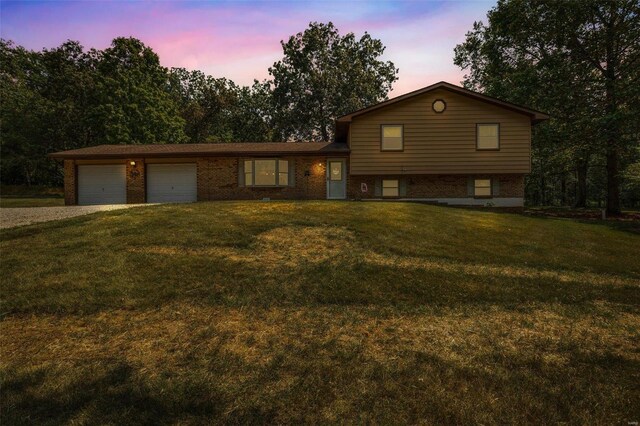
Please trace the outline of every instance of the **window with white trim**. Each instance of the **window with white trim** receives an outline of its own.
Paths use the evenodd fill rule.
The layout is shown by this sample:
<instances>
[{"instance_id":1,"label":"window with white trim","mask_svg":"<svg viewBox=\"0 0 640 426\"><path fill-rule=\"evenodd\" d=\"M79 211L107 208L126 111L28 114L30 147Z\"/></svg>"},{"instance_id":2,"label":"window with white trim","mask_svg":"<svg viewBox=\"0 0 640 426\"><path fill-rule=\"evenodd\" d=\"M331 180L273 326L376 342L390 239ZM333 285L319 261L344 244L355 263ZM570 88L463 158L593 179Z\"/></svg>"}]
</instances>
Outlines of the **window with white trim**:
<instances>
[{"instance_id":1,"label":"window with white trim","mask_svg":"<svg viewBox=\"0 0 640 426\"><path fill-rule=\"evenodd\" d=\"M274 159L253 159L244 161L244 170L245 186L288 186L289 182L289 169L288 160Z\"/></svg>"},{"instance_id":2,"label":"window with white trim","mask_svg":"<svg viewBox=\"0 0 640 426\"><path fill-rule=\"evenodd\" d=\"M474 179L474 197L491 197L492 195L491 183L491 179Z\"/></svg>"},{"instance_id":3,"label":"window with white trim","mask_svg":"<svg viewBox=\"0 0 640 426\"><path fill-rule=\"evenodd\" d=\"M477 124L477 150L499 150L499 124Z\"/></svg>"},{"instance_id":4,"label":"window with white trim","mask_svg":"<svg viewBox=\"0 0 640 426\"><path fill-rule=\"evenodd\" d=\"M399 181L396 179L391 180L389 179L382 179L382 197L399 197Z\"/></svg>"},{"instance_id":5,"label":"window with white trim","mask_svg":"<svg viewBox=\"0 0 640 426\"><path fill-rule=\"evenodd\" d=\"M381 125L381 150L386 151L403 151L403 125Z\"/></svg>"}]
</instances>

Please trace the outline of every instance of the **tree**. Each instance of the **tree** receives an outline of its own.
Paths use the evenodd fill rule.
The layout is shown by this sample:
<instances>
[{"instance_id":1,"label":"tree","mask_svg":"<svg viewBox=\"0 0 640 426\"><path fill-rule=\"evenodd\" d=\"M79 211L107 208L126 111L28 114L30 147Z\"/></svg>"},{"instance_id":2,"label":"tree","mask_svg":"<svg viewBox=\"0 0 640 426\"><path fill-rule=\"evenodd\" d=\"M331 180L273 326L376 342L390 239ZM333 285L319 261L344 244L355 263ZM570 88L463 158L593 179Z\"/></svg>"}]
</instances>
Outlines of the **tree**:
<instances>
[{"instance_id":1,"label":"tree","mask_svg":"<svg viewBox=\"0 0 640 426\"><path fill-rule=\"evenodd\" d=\"M170 73L170 90L176 101L181 115L185 122L185 132L190 142L195 143L228 141L233 139L229 125L229 114L236 101L238 88L233 82L224 78L216 78L206 75L200 71L188 71L182 68L173 68Z\"/></svg>"},{"instance_id":2,"label":"tree","mask_svg":"<svg viewBox=\"0 0 640 426\"><path fill-rule=\"evenodd\" d=\"M630 128L629 122L637 122L638 72L640 61L640 6L636 0L603 1L593 0L541 1L503 0L488 15L488 26L476 22L464 43L455 48L455 63L471 72L465 78L465 84L516 102L522 102L547 111L553 116L550 124L557 134L553 137L564 135L564 139L546 140L535 137L534 144L555 143L560 151L567 151L575 164L579 179L578 204L583 204L587 171L591 156L602 154L606 158L607 180L607 209L610 214L620 213L620 161L638 142Z\"/></svg>"},{"instance_id":3,"label":"tree","mask_svg":"<svg viewBox=\"0 0 640 426\"><path fill-rule=\"evenodd\" d=\"M28 51L10 42L3 41L0 48L2 59L2 69L0 86L3 101L1 109L2 123L2 135L3 181L30 184L36 182L50 184L60 183L62 177L56 165L45 157L47 153L84 146L90 141L89 129L85 125L84 119L92 101L93 93L93 77L81 44L70 40L56 48L39 52Z\"/></svg>"},{"instance_id":4,"label":"tree","mask_svg":"<svg viewBox=\"0 0 640 426\"><path fill-rule=\"evenodd\" d=\"M269 82L254 81L254 85L241 87L226 78L216 78L206 75L200 71L188 71L182 68L172 68L170 75L170 90L176 101L181 115L185 122L185 133L192 143L215 142L243 142L248 141L259 142L272 140L274 134L272 124L273 112L271 88Z\"/></svg>"},{"instance_id":5,"label":"tree","mask_svg":"<svg viewBox=\"0 0 640 426\"><path fill-rule=\"evenodd\" d=\"M106 51L91 50L86 52L78 42L68 41L56 48L39 52L29 51L9 41L0 40L0 106L2 182L20 184L61 184L62 176L60 166L45 156L51 152L106 143L153 143L182 142L186 140L183 129L184 122L168 89L168 71L160 66L158 57L152 50L136 39L117 38Z\"/></svg>"},{"instance_id":6,"label":"tree","mask_svg":"<svg viewBox=\"0 0 640 426\"><path fill-rule=\"evenodd\" d=\"M304 32L291 36L287 42L281 41L284 55L283 59L273 64L269 71L273 79L273 98L275 109L275 119L280 135L283 139L329 141L332 137L334 121L336 117L387 99L387 94L396 80L398 71L392 62L379 60L385 49L380 40L374 39L366 32L358 41L352 32L342 37L331 22L327 24L312 22Z\"/></svg>"},{"instance_id":7,"label":"tree","mask_svg":"<svg viewBox=\"0 0 640 426\"><path fill-rule=\"evenodd\" d=\"M266 81L261 82L254 80L253 86L245 86L238 88L236 101L230 117L230 124L234 136L234 140L240 142L265 142L277 140L277 135L274 129L274 114L273 95L270 82Z\"/></svg>"},{"instance_id":8,"label":"tree","mask_svg":"<svg viewBox=\"0 0 640 426\"><path fill-rule=\"evenodd\" d=\"M169 80L168 70L160 65L159 58L151 49L135 38L115 38L110 47L102 51L91 50L92 62L97 72L96 103L93 109L89 124L96 130L94 143L121 144L180 143L187 140L184 131L184 121L180 116L176 105L168 90Z\"/></svg>"}]
</instances>

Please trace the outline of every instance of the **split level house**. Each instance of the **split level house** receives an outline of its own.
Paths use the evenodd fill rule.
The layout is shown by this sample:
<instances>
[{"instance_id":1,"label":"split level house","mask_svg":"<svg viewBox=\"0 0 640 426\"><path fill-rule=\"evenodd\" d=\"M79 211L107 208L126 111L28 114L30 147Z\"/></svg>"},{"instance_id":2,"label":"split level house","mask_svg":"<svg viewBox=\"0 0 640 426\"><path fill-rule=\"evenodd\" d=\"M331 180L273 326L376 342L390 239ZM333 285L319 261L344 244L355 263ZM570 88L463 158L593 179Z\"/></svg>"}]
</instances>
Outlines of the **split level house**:
<instances>
[{"instance_id":1,"label":"split level house","mask_svg":"<svg viewBox=\"0 0 640 426\"><path fill-rule=\"evenodd\" d=\"M65 202L69 205L135 203L188 202L211 200L277 199L406 199L439 202L454 205L486 205L500 207L519 207L523 205L524 178L531 170L531 126L550 118L541 112L505 102L443 81L338 118L335 125L335 140L331 142L229 143L209 144L103 145L54 153L49 156L64 162L64 182Z\"/></svg>"}]
</instances>

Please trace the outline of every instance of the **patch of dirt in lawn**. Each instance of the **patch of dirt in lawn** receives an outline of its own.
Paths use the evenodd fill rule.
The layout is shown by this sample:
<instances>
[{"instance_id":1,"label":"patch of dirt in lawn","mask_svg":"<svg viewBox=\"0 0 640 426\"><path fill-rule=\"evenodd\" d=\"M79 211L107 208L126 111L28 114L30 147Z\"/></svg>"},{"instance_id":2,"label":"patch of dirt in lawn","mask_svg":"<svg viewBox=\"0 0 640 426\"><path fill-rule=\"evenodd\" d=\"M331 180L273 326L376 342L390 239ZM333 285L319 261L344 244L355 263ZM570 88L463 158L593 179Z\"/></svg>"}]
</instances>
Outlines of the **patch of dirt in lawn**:
<instances>
[{"instance_id":1,"label":"patch of dirt in lawn","mask_svg":"<svg viewBox=\"0 0 640 426\"><path fill-rule=\"evenodd\" d=\"M256 263L266 266L289 266L293 267L305 263L321 263L341 254L348 253L354 249L356 244L356 239L353 232L343 227L320 227L287 226L274 228L256 235L254 242L249 249L236 248L224 246L214 246L199 248L191 248L175 246L161 246L133 247L128 250L133 252L163 255L179 255L202 256L225 258L231 261Z\"/></svg>"},{"instance_id":2,"label":"patch of dirt in lawn","mask_svg":"<svg viewBox=\"0 0 640 426\"><path fill-rule=\"evenodd\" d=\"M356 241L353 232L341 227L297 227L287 226L272 229L257 236L254 252L258 257L265 257L265 260L284 262L293 266L302 262L321 263L343 253L348 253L354 246Z\"/></svg>"}]
</instances>

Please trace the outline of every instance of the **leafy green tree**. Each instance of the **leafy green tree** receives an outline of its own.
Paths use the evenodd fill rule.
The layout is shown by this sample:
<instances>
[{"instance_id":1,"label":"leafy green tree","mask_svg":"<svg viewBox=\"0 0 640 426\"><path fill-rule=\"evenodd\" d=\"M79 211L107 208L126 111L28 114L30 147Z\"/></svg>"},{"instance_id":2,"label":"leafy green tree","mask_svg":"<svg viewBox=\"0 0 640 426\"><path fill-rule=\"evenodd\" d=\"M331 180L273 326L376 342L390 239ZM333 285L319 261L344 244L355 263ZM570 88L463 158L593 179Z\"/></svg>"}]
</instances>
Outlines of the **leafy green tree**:
<instances>
[{"instance_id":1,"label":"leafy green tree","mask_svg":"<svg viewBox=\"0 0 640 426\"><path fill-rule=\"evenodd\" d=\"M92 62L97 72L96 99L90 119L91 127L96 129L94 143L123 144L180 143L187 140L184 131L184 121L180 116L176 105L168 90L169 80L168 70L160 65L158 55L136 38L115 38L110 47L102 51L91 51Z\"/></svg>"},{"instance_id":2,"label":"leafy green tree","mask_svg":"<svg viewBox=\"0 0 640 426\"><path fill-rule=\"evenodd\" d=\"M255 80L252 86L247 86L239 87L236 93L237 97L234 107L230 116L230 123L235 141L242 142L265 142L278 140L278 136L274 130L274 114L273 95L271 85L268 81L259 82Z\"/></svg>"},{"instance_id":3,"label":"leafy green tree","mask_svg":"<svg viewBox=\"0 0 640 426\"><path fill-rule=\"evenodd\" d=\"M259 142L272 140L274 133L272 129L273 106L271 88L269 82L261 82L255 81L253 85L241 87L226 78L216 78L206 75L200 71L189 71L182 68L171 69L170 90L176 100L182 117L185 121L185 133L192 143L215 142L239 142L248 141Z\"/></svg>"},{"instance_id":4,"label":"leafy green tree","mask_svg":"<svg viewBox=\"0 0 640 426\"><path fill-rule=\"evenodd\" d=\"M275 109L275 121L281 137L285 139L329 141L332 137L334 122L336 117L386 99L389 91L396 80L398 71L392 62L379 59L385 49L381 41L373 38L367 32L358 40L352 32L342 36L331 22L327 24L312 22L304 32L291 36L287 42L281 42L284 55L283 59L273 64L269 71L273 78L273 98Z\"/></svg>"},{"instance_id":5,"label":"leafy green tree","mask_svg":"<svg viewBox=\"0 0 640 426\"><path fill-rule=\"evenodd\" d=\"M35 159L42 158L45 149L41 142L45 136L44 119L48 114L49 105L46 101L29 83L40 78L41 72L41 66L36 55L8 41L0 40L0 126L1 136L0 141L2 182L7 183L33 183L38 170L39 163Z\"/></svg>"},{"instance_id":6,"label":"leafy green tree","mask_svg":"<svg viewBox=\"0 0 640 426\"><path fill-rule=\"evenodd\" d=\"M534 138L534 145L556 146L556 152L564 152L575 164L579 176L577 204L584 204L587 168L592 157L601 154L606 158L607 180L607 211L612 214L620 213L620 161L638 142L629 123L637 122L638 72L640 68L640 4L635 0L604 1L594 0L539 1L515 0L502 0L488 13L488 25L476 23L464 42L455 49L455 63L470 72L465 78L466 85L512 101L525 103L549 112L553 118L549 124L554 130L546 133L551 139Z\"/></svg>"},{"instance_id":7,"label":"leafy green tree","mask_svg":"<svg viewBox=\"0 0 640 426\"><path fill-rule=\"evenodd\" d=\"M168 89L168 71L159 64L157 55L137 39L114 39L111 47L103 51L91 50L86 53L79 43L70 40L56 48L39 52L29 51L9 41L0 41L0 116L2 183L16 183L61 184L62 176L60 166L45 156L51 152L105 143L173 143L185 141L184 122Z\"/></svg>"},{"instance_id":8,"label":"leafy green tree","mask_svg":"<svg viewBox=\"0 0 640 426\"><path fill-rule=\"evenodd\" d=\"M46 153L83 146L90 142L89 132L83 121L92 99L93 78L81 45L77 42L67 41L57 48L35 52L28 51L12 43L2 41L0 48L2 59L0 85L3 101L1 109L2 127L3 182L25 183L30 184L35 182L49 184L61 182L61 175L55 164L46 158Z\"/></svg>"},{"instance_id":9,"label":"leafy green tree","mask_svg":"<svg viewBox=\"0 0 640 426\"><path fill-rule=\"evenodd\" d=\"M229 124L230 112L236 102L238 88L233 82L224 78L216 78L206 75L200 71L191 71L181 68L172 68L170 75L170 90L177 102L180 113L185 122L185 132L190 142L195 143L228 141L234 139Z\"/></svg>"}]
</instances>

